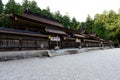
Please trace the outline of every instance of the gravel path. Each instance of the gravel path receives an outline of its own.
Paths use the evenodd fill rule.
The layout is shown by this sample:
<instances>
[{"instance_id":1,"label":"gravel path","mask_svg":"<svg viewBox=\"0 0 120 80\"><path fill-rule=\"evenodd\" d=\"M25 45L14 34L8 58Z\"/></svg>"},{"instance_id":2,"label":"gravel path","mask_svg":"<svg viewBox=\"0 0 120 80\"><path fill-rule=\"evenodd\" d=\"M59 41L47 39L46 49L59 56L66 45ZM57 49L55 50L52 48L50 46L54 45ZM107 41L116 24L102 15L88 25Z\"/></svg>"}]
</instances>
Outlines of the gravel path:
<instances>
[{"instance_id":1,"label":"gravel path","mask_svg":"<svg viewBox=\"0 0 120 80\"><path fill-rule=\"evenodd\" d=\"M87 52L82 53L78 54L68 55L58 56L51 58L46 58L42 59L36 58L27 59L10 61L2 62L0 62L0 80L120 80L120 48L117 48L115 49L99 50Z\"/></svg>"}]
</instances>

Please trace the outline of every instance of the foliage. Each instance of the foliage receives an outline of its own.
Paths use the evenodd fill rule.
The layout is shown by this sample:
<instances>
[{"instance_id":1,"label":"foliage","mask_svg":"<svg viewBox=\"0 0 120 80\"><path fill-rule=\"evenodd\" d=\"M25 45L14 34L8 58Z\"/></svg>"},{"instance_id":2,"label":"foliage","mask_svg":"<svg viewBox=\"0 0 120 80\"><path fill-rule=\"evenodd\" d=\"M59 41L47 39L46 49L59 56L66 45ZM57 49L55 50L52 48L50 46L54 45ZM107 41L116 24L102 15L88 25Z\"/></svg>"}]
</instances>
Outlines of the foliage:
<instances>
[{"instance_id":1,"label":"foliage","mask_svg":"<svg viewBox=\"0 0 120 80\"><path fill-rule=\"evenodd\" d=\"M12 16L12 14L6 14L2 13L1 15L0 13L0 27L11 28L11 24L12 26L10 16Z\"/></svg>"},{"instance_id":2,"label":"foliage","mask_svg":"<svg viewBox=\"0 0 120 80\"><path fill-rule=\"evenodd\" d=\"M74 16L71 21L71 29L76 30L80 29L80 24L75 18Z\"/></svg>"},{"instance_id":3,"label":"foliage","mask_svg":"<svg viewBox=\"0 0 120 80\"><path fill-rule=\"evenodd\" d=\"M94 22L92 18L91 18L89 14L86 20L85 27L85 28L88 33L91 33L92 31L93 22Z\"/></svg>"},{"instance_id":4,"label":"foliage","mask_svg":"<svg viewBox=\"0 0 120 80\"><path fill-rule=\"evenodd\" d=\"M64 27L65 25L65 27L70 29L71 27L70 21L70 17L68 15L64 15L62 18L62 23Z\"/></svg>"},{"instance_id":5,"label":"foliage","mask_svg":"<svg viewBox=\"0 0 120 80\"><path fill-rule=\"evenodd\" d=\"M93 30L94 31L99 35L99 37L109 40L113 40L115 44L116 43L119 47L120 39L119 41L120 35L119 37L120 33L120 14L117 13L112 10L108 11L110 12L105 11L101 14L96 14L94 19L94 23Z\"/></svg>"},{"instance_id":6,"label":"foliage","mask_svg":"<svg viewBox=\"0 0 120 80\"><path fill-rule=\"evenodd\" d=\"M18 3L17 3L13 0L9 0L7 4L5 6L5 13L10 14L11 13L22 14L22 6Z\"/></svg>"},{"instance_id":7,"label":"foliage","mask_svg":"<svg viewBox=\"0 0 120 80\"><path fill-rule=\"evenodd\" d=\"M36 2L34 1L23 0L22 6L23 10L28 9L32 12L36 13L41 11L41 10L38 6Z\"/></svg>"},{"instance_id":8,"label":"foliage","mask_svg":"<svg viewBox=\"0 0 120 80\"><path fill-rule=\"evenodd\" d=\"M3 11L3 5L2 0L0 0L0 15Z\"/></svg>"}]
</instances>

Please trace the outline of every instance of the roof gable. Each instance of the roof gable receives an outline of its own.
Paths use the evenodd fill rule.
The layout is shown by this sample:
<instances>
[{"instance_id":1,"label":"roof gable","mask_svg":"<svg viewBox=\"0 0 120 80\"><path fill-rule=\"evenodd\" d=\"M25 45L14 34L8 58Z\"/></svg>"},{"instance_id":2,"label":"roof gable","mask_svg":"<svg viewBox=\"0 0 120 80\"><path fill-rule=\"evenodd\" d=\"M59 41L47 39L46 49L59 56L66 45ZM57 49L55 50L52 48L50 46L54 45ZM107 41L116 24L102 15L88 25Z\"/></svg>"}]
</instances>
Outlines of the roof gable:
<instances>
[{"instance_id":1,"label":"roof gable","mask_svg":"<svg viewBox=\"0 0 120 80\"><path fill-rule=\"evenodd\" d=\"M57 26L58 27L62 27L63 29L63 27L59 22L55 21L45 18L41 17L42 16L38 16L31 14L23 13L23 15L22 16L26 18L32 19L40 22L43 23L50 25Z\"/></svg>"}]
</instances>

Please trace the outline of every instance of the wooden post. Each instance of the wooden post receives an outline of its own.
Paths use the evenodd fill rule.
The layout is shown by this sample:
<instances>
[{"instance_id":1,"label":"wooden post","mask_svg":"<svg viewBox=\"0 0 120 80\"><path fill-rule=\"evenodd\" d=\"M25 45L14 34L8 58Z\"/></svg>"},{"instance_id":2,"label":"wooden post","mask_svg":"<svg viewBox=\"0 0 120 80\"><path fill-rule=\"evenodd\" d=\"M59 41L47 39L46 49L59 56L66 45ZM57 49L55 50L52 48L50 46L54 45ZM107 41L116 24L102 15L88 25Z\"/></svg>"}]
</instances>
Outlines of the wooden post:
<instances>
[{"instance_id":1,"label":"wooden post","mask_svg":"<svg viewBox=\"0 0 120 80\"><path fill-rule=\"evenodd\" d=\"M19 50L22 50L22 39L20 37L19 42Z\"/></svg>"}]
</instances>

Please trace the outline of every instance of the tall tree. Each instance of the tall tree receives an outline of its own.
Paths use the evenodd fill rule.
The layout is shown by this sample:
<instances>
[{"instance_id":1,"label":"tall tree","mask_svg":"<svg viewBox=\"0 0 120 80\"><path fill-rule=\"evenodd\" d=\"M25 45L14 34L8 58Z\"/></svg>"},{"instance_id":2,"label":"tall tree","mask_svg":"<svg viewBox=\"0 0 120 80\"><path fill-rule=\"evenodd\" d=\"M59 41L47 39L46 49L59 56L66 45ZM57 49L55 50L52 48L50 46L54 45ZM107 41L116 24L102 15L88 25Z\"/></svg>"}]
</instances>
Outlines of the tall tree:
<instances>
[{"instance_id":1,"label":"tall tree","mask_svg":"<svg viewBox=\"0 0 120 80\"><path fill-rule=\"evenodd\" d=\"M63 26L70 29L71 28L70 25L71 27L70 21L70 17L68 15L64 15L62 21Z\"/></svg>"},{"instance_id":2,"label":"tall tree","mask_svg":"<svg viewBox=\"0 0 120 80\"><path fill-rule=\"evenodd\" d=\"M42 17L43 16L45 16L50 19L53 19L53 12L52 14L49 7L48 7L45 9L41 10Z\"/></svg>"},{"instance_id":3,"label":"tall tree","mask_svg":"<svg viewBox=\"0 0 120 80\"><path fill-rule=\"evenodd\" d=\"M29 1L27 0L23 0L22 5L24 11L26 8L29 8Z\"/></svg>"},{"instance_id":4,"label":"tall tree","mask_svg":"<svg viewBox=\"0 0 120 80\"><path fill-rule=\"evenodd\" d=\"M9 28L11 28L11 21L10 16L12 16L12 14L6 14L2 13L1 15L0 13L0 27Z\"/></svg>"},{"instance_id":5,"label":"tall tree","mask_svg":"<svg viewBox=\"0 0 120 80\"><path fill-rule=\"evenodd\" d=\"M85 22L81 22L80 24L80 28L83 29L85 29Z\"/></svg>"},{"instance_id":6,"label":"tall tree","mask_svg":"<svg viewBox=\"0 0 120 80\"><path fill-rule=\"evenodd\" d=\"M15 2L14 0L9 0L7 4L5 6L5 13L9 14L10 13L22 14L22 8L20 4Z\"/></svg>"},{"instance_id":7,"label":"tall tree","mask_svg":"<svg viewBox=\"0 0 120 80\"><path fill-rule=\"evenodd\" d=\"M71 21L71 29L76 30L78 30L80 27L80 23L77 21L75 17L73 17Z\"/></svg>"},{"instance_id":8,"label":"tall tree","mask_svg":"<svg viewBox=\"0 0 120 80\"><path fill-rule=\"evenodd\" d=\"M90 15L88 15L86 20L85 27L86 31L89 33L91 33L92 32L93 20Z\"/></svg>"},{"instance_id":9,"label":"tall tree","mask_svg":"<svg viewBox=\"0 0 120 80\"><path fill-rule=\"evenodd\" d=\"M38 6L36 2L34 0L32 1L24 0L22 4L23 10L28 9L32 12L36 13L41 12L41 10Z\"/></svg>"},{"instance_id":10,"label":"tall tree","mask_svg":"<svg viewBox=\"0 0 120 80\"><path fill-rule=\"evenodd\" d=\"M0 0L0 15L3 11L3 5L2 0Z\"/></svg>"},{"instance_id":11,"label":"tall tree","mask_svg":"<svg viewBox=\"0 0 120 80\"><path fill-rule=\"evenodd\" d=\"M62 16L63 17L60 12L61 11L56 11L53 16L53 17L61 23L62 23L62 18L63 20Z\"/></svg>"},{"instance_id":12,"label":"tall tree","mask_svg":"<svg viewBox=\"0 0 120 80\"><path fill-rule=\"evenodd\" d=\"M94 18L94 24L93 22L92 32L96 32L99 37L103 38L107 37L103 34L105 34L105 29L104 24L105 26L105 20L103 20L107 18L105 18L106 16L105 15L107 14L102 13L104 14L96 14Z\"/></svg>"},{"instance_id":13,"label":"tall tree","mask_svg":"<svg viewBox=\"0 0 120 80\"><path fill-rule=\"evenodd\" d=\"M111 40L115 41L116 45L117 43L120 48L120 42L119 38L120 32L120 15L118 14L116 14L116 11L115 13L112 9L110 12L109 10L108 18L108 22L106 26L106 32L108 35L107 34L108 39L113 39Z\"/></svg>"},{"instance_id":14,"label":"tall tree","mask_svg":"<svg viewBox=\"0 0 120 80\"><path fill-rule=\"evenodd\" d=\"M120 46L120 39L119 41L120 35L119 37L120 33L120 11L118 11L118 15L115 11L111 10L108 12L109 11L105 11L101 14L96 14L94 18L94 22L93 26L92 31L95 31L98 35L99 37L109 40L109 39L115 41L113 42L119 46Z\"/></svg>"}]
</instances>

